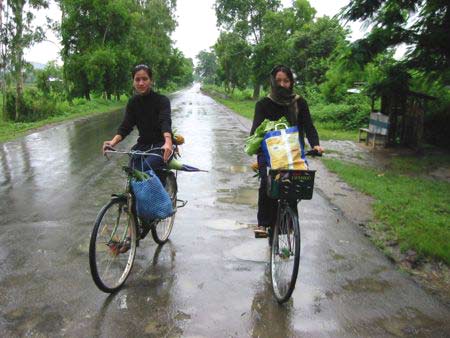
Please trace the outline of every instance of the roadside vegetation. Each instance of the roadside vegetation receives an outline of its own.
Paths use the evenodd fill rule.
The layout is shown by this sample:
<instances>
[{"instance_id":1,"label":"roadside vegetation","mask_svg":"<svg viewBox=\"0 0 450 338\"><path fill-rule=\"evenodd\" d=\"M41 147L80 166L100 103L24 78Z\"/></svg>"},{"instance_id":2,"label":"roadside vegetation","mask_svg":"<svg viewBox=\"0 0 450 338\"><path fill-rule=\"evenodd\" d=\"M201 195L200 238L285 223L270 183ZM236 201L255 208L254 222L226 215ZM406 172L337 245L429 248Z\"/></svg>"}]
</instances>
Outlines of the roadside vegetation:
<instances>
[{"instance_id":1,"label":"roadside vegetation","mask_svg":"<svg viewBox=\"0 0 450 338\"><path fill-rule=\"evenodd\" d=\"M8 141L26 134L31 130L51 124L74 119L85 116L89 116L100 113L110 112L124 107L127 101L126 96L122 96L119 100L106 100L102 98L97 98L93 97L91 100L79 99L74 100L71 105L65 102L61 103L60 113L47 116L42 119L38 119L34 121L26 122L15 122L10 120L4 121L0 121L0 142Z\"/></svg>"},{"instance_id":2,"label":"roadside vegetation","mask_svg":"<svg viewBox=\"0 0 450 338\"><path fill-rule=\"evenodd\" d=\"M27 130L50 123L103 111L110 111L124 106L126 101L125 97L132 95L131 71L135 65L144 63L153 68L154 87L157 91L172 92L193 82L193 61L185 57L181 51L174 47L171 35L177 24L175 17L176 0L149 0L136 2L131 0L117 0L113 2L93 2L89 0L62 0L57 2L63 14L61 23L50 22L47 28L34 25L32 9L41 10L48 7L49 1L33 1L7 2L0 10L0 17L4 18L0 35L0 40L9 42L2 45L0 79L2 98L0 120L0 140L4 141L19 135ZM54 62L36 67L22 59L24 50L37 42L43 41L48 29L52 29L60 37L62 66Z\"/></svg>"},{"instance_id":3,"label":"roadside vegetation","mask_svg":"<svg viewBox=\"0 0 450 338\"><path fill-rule=\"evenodd\" d=\"M450 183L433 179L420 174L427 171L415 170L421 167L423 162L427 162L428 158L410 158L406 159L398 158L388 170L376 170L332 159L323 158L323 162L329 170L336 173L352 186L365 193L374 197L376 201L373 206L376 219L370 226L376 232L383 232L383 236L376 239L378 245L383 248L387 246L398 245L403 253L411 249L418 254L418 259L429 257L450 264L450 231L448 222L450 218ZM446 165L450 167L450 156L446 156L445 161ZM415 168L403 167L404 163L412 164ZM442 163L445 159L440 157Z\"/></svg>"}]
</instances>

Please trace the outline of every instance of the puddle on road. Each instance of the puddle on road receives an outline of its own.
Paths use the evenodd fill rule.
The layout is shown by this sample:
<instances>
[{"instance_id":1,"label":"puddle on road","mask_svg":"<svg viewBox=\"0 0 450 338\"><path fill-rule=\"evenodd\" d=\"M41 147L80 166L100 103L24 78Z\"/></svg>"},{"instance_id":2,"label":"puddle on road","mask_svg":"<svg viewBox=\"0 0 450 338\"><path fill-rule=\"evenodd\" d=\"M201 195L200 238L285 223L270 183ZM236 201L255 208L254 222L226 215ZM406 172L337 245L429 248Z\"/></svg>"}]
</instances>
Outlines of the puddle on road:
<instances>
[{"instance_id":1,"label":"puddle on road","mask_svg":"<svg viewBox=\"0 0 450 338\"><path fill-rule=\"evenodd\" d=\"M245 173L251 171L251 169L249 165L244 166L232 165L234 166L230 166L229 170L230 168L231 173Z\"/></svg>"},{"instance_id":2,"label":"puddle on road","mask_svg":"<svg viewBox=\"0 0 450 338\"><path fill-rule=\"evenodd\" d=\"M241 188L236 190L231 190L225 193L227 196L218 197L216 201L229 204L238 204L243 205L256 206L258 197L256 189ZM221 189L223 193L225 189Z\"/></svg>"},{"instance_id":3,"label":"puddle on road","mask_svg":"<svg viewBox=\"0 0 450 338\"><path fill-rule=\"evenodd\" d=\"M231 249L230 252L231 256L240 260L255 262L263 262L265 263L269 261L270 256L270 252L267 239L255 239L251 241L248 241L242 244Z\"/></svg>"},{"instance_id":4,"label":"puddle on road","mask_svg":"<svg viewBox=\"0 0 450 338\"><path fill-rule=\"evenodd\" d=\"M54 311L50 311L50 306L45 306L41 308L27 308L29 309L19 308L11 311L5 314L5 319L13 325L12 332L15 334L11 336L52 336L59 332L60 332L64 322L62 314Z\"/></svg>"},{"instance_id":5,"label":"puddle on road","mask_svg":"<svg viewBox=\"0 0 450 338\"><path fill-rule=\"evenodd\" d=\"M384 280L377 280L372 278L366 277L367 278L362 278L354 280L348 280L346 284L341 287L345 290L352 292L369 292L382 293L387 289L393 287L390 283Z\"/></svg>"},{"instance_id":6,"label":"puddle on road","mask_svg":"<svg viewBox=\"0 0 450 338\"><path fill-rule=\"evenodd\" d=\"M81 253L85 254L89 253L89 251L90 239L86 239L86 240L79 244L78 247L78 251ZM106 252L106 245L104 249L100 248L97 249L97 251Z\"/></svg>"},{"instance_id":7,"label":"puddle on road","mask_svg":"<svg viewBox=\"0 0 450 338\"><path fill-rule=\"evenodd\" d=\"M339 254L333 250L328 250L328 252L331 256L333 259L337 261L346 259L346 257L340 254Z\"/></svg>"},{"instance_id":8,"label":"puddle on road","mask_svg":"<svg viewBox=\"0 0 450 338\"><path fill-rule=\"evenodd\" d=\"M207 227L212 229L219 230L238 230L247 228L251 227L251 225L234 220L230 219L215 219L217 220L212 220L208 222Z\"/></svg>"}]
</instances>

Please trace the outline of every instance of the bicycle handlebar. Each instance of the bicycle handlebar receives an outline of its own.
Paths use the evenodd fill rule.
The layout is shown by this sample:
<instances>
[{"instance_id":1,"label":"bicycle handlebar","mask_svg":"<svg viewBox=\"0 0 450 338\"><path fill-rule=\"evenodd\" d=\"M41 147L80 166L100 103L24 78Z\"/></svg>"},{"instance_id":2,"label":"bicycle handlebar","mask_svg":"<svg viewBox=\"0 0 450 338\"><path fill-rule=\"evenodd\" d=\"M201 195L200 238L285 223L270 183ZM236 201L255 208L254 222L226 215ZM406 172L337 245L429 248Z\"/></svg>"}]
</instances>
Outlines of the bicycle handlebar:
<instances>
[{"instance_id":1,"label":"bicycle handlebar","mask_svg":"<svg viewBox=\"0 0 450 338\"><path fill-rule=\"evenodd\" d=\"M108 154L126 154L130 156L136 156L134 155L143 156L156 156L160 157L162 156L158 154L150 153L150 151L159 150L163 150L163 148L162 147L158 147L152 148L147 151L136 151L132 150L128 151L121 151L116 149L112 147L108 147L108 149L104 151L104 154L107 159L109 159L107 155ZM174 148L173 148L169 157L174 153Z\"/></svg>"}]
</instances>

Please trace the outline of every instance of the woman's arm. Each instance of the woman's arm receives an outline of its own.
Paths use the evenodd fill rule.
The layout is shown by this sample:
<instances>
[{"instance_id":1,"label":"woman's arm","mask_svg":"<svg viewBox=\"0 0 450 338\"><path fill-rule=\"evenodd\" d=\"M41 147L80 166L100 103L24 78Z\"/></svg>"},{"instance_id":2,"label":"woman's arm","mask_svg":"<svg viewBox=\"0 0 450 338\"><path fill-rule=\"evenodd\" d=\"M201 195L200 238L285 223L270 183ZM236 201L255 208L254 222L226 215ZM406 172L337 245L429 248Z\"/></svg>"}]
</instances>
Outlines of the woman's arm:
<instances>
[{"instance_id":1,"label":"woman's arm","mask_svg":"<svg viewBox=\"0 0 450 338\"><path fill-rule=\"evenodd\" d=\"M167 162L171 155L172 155L173 151L172 146L173 148L172 139L172 134L168 132L163 133L163 134L165 142L162 148L164 149L163 158L164 162Z\"/></svg>"},{"instance_id":2,"label":"woman's arm","mask_svg":"<svg viewBox=\"0 0 450 338\"><path fill-rule=\"evenodd\" d=\"M170 102L168 98L164 96L161 96L160 106L159 111L159 123L161 130L162 133L168 133L172 134L172 132L171 107Z\"/></svg>"},{"instance_id":3,"label":"woman's arm","mask_svg":"<svg viewBox=\"0 0 450 338\"><path fill-rule=\"evenodd\" d=\"M130 99L127 104L125 111L125 116L117 131L117 133L111 140L103 142L102 150L104 155L106 150L112 148L123 140L132 130L135 125L135 117L133 113L131 102L132 99Z\"/></svg>"},{"instance_id":4,"label":"woman's arm","mask_svg":"<svg viewBox=\"0 0 450 338\"><path fill-rule=\"evenodd\" d=\"M254 135L253 134L258 127L264 120L264 115L263 106L261 101L258 101L255 106L255 110L254 114L253 121L250 133L250 135Z\"/></svg>"},{"instance_id":5,"label":"woman's arm","mask_svg":"<svg viewBox=\"0 0 450 338\"><path fill-rule=\"evenodd\" d=\"M164 143L163 147L162 147L164 151L163 156L164 161L167 162L173 152L172 145L173 147L172 140L172 132L171 123L172 125L171 116L171 109L170 102L168 98L162 95L161 100L161 104L159 114L159 121L164 139Z\"/></svg>"},{"instance_id":6,"label":"woman's arm","mask_svg":"<svg viewBox=\"0 0 450 338\"><path fill-rule=\"evenodd\" d=\"M313 123L307 102L302 97L299 101L299 129L304 125L304 130L309 143L312 148L316 150L320 153L324 152L324 149L320 146L319 141L319 137L316 129Z\"/></svg>"},{"instance_id":7,"label":"woman's arm","mask_svg":"<svg viewBox=\"0 0 450 338\"><path fill-rule=\"evenodd\" d=\"M117 131L117 134L121 136L123 141L131 132L136 124L136 119L134 106L133 102L133 98L131 98L128 102L125 110L125 114L124 118Z\"/></svg>"}]
</instances>

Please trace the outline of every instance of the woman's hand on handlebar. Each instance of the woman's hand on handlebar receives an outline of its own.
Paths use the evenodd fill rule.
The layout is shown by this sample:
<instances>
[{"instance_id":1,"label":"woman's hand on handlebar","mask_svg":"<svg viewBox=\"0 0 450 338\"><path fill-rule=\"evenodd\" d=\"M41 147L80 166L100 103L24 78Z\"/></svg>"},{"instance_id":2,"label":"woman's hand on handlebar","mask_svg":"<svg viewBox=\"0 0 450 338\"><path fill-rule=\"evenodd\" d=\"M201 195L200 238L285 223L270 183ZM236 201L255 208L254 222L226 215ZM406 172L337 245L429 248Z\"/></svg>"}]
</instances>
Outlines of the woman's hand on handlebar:
<instances>
[{"instance_id":1,"label":"woman's hand on handlebar","mask_svg":"<svg viewBox=\"0 0 450 338\"><path fill-rule=\"evenodd\" d=\"M106 154L104 153L108 150L115 150L114 147L114 143L113 145L112 141L106 141L103 143L102 150L104 156Z\"/></svg>"},{"instance_id":2,"label":"woman's hand on handlebar","mask_svg":"<svg viewBox=\"0 0 450 338\"><path fill-rule=\"evenodd\" d=\"M166 141L164 145L162 146L163 152L163 158L164 162L167 162L170 157L173 153L173 147L172 142L170 139L166 139Z\"/></svg>"},{"instance_id":3,"label":"woman's hand on handlebar","mask_svg":"<svg viewBox=\"0 0 450 338\"><path fill-rule=\"evenodd\" d=\"M117 134L110 141L106 141L103 143L102 150L104 156L106 151L107 150L111 150L115 151L114 146L121 142L123 138L122 136Z\"/></svg>"}]
</instances>

